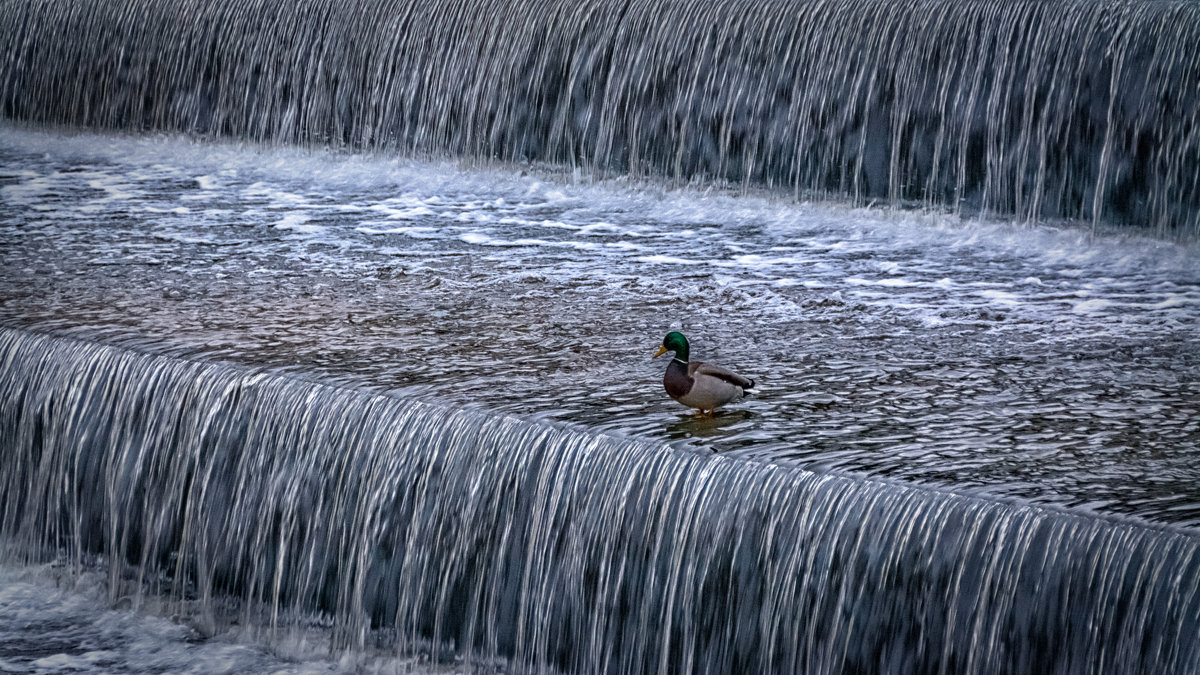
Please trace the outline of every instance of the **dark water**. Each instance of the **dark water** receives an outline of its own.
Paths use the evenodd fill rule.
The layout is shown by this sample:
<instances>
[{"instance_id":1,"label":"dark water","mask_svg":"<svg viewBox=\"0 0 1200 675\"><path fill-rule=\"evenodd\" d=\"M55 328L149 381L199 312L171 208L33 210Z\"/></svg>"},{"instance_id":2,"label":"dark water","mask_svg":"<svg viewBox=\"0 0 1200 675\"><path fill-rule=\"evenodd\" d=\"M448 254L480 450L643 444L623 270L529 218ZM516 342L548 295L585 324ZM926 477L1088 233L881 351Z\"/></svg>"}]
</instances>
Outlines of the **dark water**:
<instances>
[{"instance_id":1,"label":"dark water","mask_svg":"<svg viewBox=\"0 0 1200 675\"><path fill-rule=\"evenodd\" d=\"M1195 2L760 0L481 3L474 0L248 1L0 2L0 507L0 670L35 672L291 671L1200 673L1200 13ZM648 360L668 329L688 333L694 355L753 376L762 392L708 420L689 414L660 390L664 363Z\"/></svg>"},{"instance_id":2,"label":"dark water","mask_svg":"<svg viewBox=\"0 0 1200 675\"><path fill-rule=\"evenodd\" d=\"M1196 340L1200 302L1200 266L1194 245L876 210L779 203L766 198L607 185L581 186L505 170L463 171L452 166L204 144L7 131L5 139L0 292L4 321L160 352L267 365L384 391L577 424L736 456L777 459L1139 516L1148 520L1193 525L1200 521L1200 351ZM741 370L760 382L762 393L710 420L699 420L664 395L660 382L665 364L649 357L671 328L681 328L694 339L693 355Z\"/></svg>"},{"instance_id":3,"label":"dark water","mask_svg":"<svg viewBox=\"0 0 1200 675\"><path fill-rule=\"evenodd\" d=\"M1194 2L963 0L546 0L492 3L469 0L235 1L140 0L124 3L64 0L38 3L10 2L0 7L2 110L8 118L108 128L174 130L275 142L298 142L516 161L541 160L603 172L773 186L788 193L948 205L951 209L1123 222L1167 234L1200 233L1200 12Z\"/></svg>"},{"instance_id":4,"label":"dark water","mask_svg":"<svg viewBox=\"0 0 1200 675\"><path fill-rule=\"evenodd\" d=\"M266 606L272 625L286 607L319 608L346 642L363 646L374 628L392 636L400 653L431 638L485 664L501 656L516 670L554 667L573 672L1186 672L1200 664L1200 541L1194 535L1149 529L1135 524L715 456L703 457L645 443L337 388L230 367L134 354L110 348L7 330L0 332L2 479L0 486L0 531L35 560L46 550L96 551L131 567L111 566L110 588L147 582L172 597L200 601L231 595Z\"/></svg>"}]
</instances>

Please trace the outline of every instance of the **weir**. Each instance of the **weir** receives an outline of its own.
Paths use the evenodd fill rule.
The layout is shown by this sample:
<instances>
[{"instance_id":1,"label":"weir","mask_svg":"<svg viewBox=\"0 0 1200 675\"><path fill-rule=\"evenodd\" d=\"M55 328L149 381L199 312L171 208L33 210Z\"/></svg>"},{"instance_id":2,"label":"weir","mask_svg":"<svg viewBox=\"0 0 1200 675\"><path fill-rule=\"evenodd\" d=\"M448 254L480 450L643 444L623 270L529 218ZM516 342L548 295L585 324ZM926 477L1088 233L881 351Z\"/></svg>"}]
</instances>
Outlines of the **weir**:
<instances>
[{"instance_id":1,"label":"weir","mask_svg":"<svg viewBox=\"0 0 1200 675\"><path fill-rule=\"evenodd\" d=\"M39 561L97 553L109 559L114 582L130 568L147 585L209 605L228 595L268 607L276 622L294 610L323 613L355 644L374 630L394 635L399 649L431 640L462 658L504 657L517 671L627 672L1195 672L1200 665L1200 539L1189 532L783 466L686 453L653 444L320 384L234 365L188 361L4 328L0 332L0 528L7 556Z\"/></svg>"},{"instance_id":2,"label":"weir","mask_svg":"<svg viewBox=\"0 0 1200 675\"><path fill-rule=\"evenodd\" d=\"M188 0L47 0L0 5L0 104L8 119L131 130L175 130L281 143L304 143L583 167L597 174L619 173L770 187L796 194L948 207L955 210L1135 224L1169 236L1200 234L1200 9L1191 1L863 0L523 0L497 3L474 0L241 0L217 3Z\"/></svg>"}]
</instances>

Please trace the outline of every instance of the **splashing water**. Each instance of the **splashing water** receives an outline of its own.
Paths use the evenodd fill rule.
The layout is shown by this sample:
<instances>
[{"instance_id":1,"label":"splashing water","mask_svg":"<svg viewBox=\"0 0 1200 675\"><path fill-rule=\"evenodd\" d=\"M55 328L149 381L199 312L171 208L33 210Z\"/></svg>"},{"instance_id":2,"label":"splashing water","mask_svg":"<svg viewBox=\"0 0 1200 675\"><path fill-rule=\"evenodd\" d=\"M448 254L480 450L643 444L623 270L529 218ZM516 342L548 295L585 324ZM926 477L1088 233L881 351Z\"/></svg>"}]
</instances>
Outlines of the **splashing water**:
<instances>
[{"instance_id":1,"label":"splashing water","mask_svg":"<svg viewBox=\"0 0 1200 675\"><path fill-rule=\"evenodd\" d=\"M430 638L535 670L546 665L586 672L841 672L859 670L1014 672L1047 667L1060 672L1178 672L1196 665L1200 611L1200 542L1193 536L1125 523L717 457L703 458L648 444L345 390L238 368L189 362L5 330L0 333L2 462L0 530L31 557L96 551L133 566L142 582L165 583L178 598L234 594L274 609L296 604L329 613L350 641L362 644L370 627L388 627L400 645Z\"/></svg>"},{"instance_id":2,"label":"splashing water","mask_svg":"<svg viewBox=\"0 0 1200 675\"><path fill-rule=\"evenodd\" d=\"M1200 481L1193 450L1200 442L1200 353L1195 349L1200 303L1200 258L1194 246L914 214L779 203L770 199L607 185L580 186L505 170L465 172L453 166L193 143L175 139L121 139L0 131L5 186L0 189L0 321L154 352L277 367L331 381L529 417L543 417L733 456L776 459L1073 506L1186 525L1200 524ZM713 420L697 420L661 392L662 364L648 359L670 327L691 335L696 357L734 367L757 379L763 391Z\"/></svg>"},{"instance_id":3,"label":"splashing water","mask_svg":"<svg viewBox=\"0 0 1200 675\"><path fill-rule=\"evenodd\" d=\"M0 558L0 671L360 670L375 648L395 655L384 667L529 672L1200 672L1200 349L1200 46L1200 11L1194 2L967 0L517 0L232 0L52 0L0 3L0 113L6 120L118 130L143 136L66 135L0 126ZM649 354L668 328L687 331L697 354L755 376L764 391L711 421L685 415L662 395ZM242 630L286 651L286 632L351 655L337 666L310 653L298 667L222 637ZM46 569L118 604L158 608L188 629L44 589ZM997 222L990 213L1023 220L1091 220L1091 233ZM807 204L830 195L855 206ZM155 132L211 137L200 144Z\"/></svg>"},{"instance_id":4,"label":"splashing water","mask_svg":"<svg viewBox=\"0 0 1200 675\"><path fill-rule=\"evenodd\" d=\"M773 1L755 0L436 2L397 0L196 3L179 0L143 0L119 5L97 0L5 4L0 10L0 76L6 117L111 128L176 130L279 142L307 142L522 161L540 160L610 171L776 186L798 193L833 194L1018 214L1022 218L1059 217L1128 222L1164 233L1200 234L1200 11L1193 2L878 0Z\"/></svg>"}]
</instances>

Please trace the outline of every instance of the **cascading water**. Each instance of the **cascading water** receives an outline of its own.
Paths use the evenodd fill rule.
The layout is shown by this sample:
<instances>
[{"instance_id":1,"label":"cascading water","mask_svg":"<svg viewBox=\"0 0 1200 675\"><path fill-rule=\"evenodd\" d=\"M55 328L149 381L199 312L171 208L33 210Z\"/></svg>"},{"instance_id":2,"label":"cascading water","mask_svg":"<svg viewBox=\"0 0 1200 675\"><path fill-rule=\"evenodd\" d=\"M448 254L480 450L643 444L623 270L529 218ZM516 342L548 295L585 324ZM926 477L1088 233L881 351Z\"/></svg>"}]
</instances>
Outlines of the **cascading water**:
<instances>
[{"instance_id":1,"label":"cascading water","mask_svg":"<svg viewBox=\"0 0 1200 675\"><path fill-rule=\"evenodd\" d=\"M847 195L862 201L918 202L1037 218L1077 218L1127 222L1172 235L1200 233L1200 12L1194 2L1040 2L1001 0L749 0L442 2L404 0L224 2L149 0L117 4L99 1L9 2L0 7L0 77L4 113L8 118L122 129L165 129L257 139L577 164L596 170L767 185L802 193Z\"/></svg>"},{"instance_id":2,"label":"cascading water","mask_svg":"<svg viewBox=\"0 0 1200 675\"><path fill-rule=\"evenodd\" d=\"M562 668L571 672L1188 672L1200 664L1200 540L1187 533L772 465L684 454L654 445L341 389L238 367L158 357L6 329L0 332L0 443L0 531L29 556L99 553L132 566L140 580L168 584L177 595L233 594L274 613L293 605L330 614L351 641L363 642L371 626L394 635L401 645L431 640L483 658L501 655L518 669Z\"/></svg>"},{"instance_id":3,"label":"cascading water","mask_svg":"<svg viewBox=\"0 0 1200 675\"><path fill-rule=\"evenodd\" d=\"M280 632L312 630L350 660L384 652L392 669L448 661L491 672L1200 673L1200 354L1194 345L1200 314L1200 5L1186 0L521 0L493 3L476 0L10 0L0 3L0 358L0 670L124 672L279 670L274 654L226 659L221 637L245 626L254 645L287 645ZM663 395L647 356L668 327L694 334L698 352L756 377L761 393L711 420L685 414ZM36 589L44 576L94 582L97 607ZM1008 219L1092 220L1092 231L1013 224ZM177 641L205 646L209 657L163 656ZM142 623L160 602L181 625ZM13 124L85 126L103 134L21 128ZM114 615L129 598L147 613Z\"/></svg>"}]
</instances>

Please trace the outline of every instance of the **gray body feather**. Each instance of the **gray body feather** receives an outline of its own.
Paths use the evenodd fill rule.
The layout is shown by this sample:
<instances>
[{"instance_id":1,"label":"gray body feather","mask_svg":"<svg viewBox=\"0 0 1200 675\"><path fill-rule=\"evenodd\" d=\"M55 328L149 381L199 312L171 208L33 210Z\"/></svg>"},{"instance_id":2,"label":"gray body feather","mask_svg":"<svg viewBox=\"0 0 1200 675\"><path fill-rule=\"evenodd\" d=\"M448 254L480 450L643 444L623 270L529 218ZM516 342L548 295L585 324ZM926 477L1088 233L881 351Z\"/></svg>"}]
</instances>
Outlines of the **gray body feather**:
<instances>
[{"instance_id":1,"label":"gray body feather","mask_svg":"<svg viewBox=\"0 0 1200 675\"><path fill-rule=\"evenodd\" d=\"M753 381L716 365L699 362L684 363L678 359L673 359L664 377L664 387L671 397L685 406L711 411L716 408L741 399L747 391L753 387Z\"/></svg>"}]
</instances>

